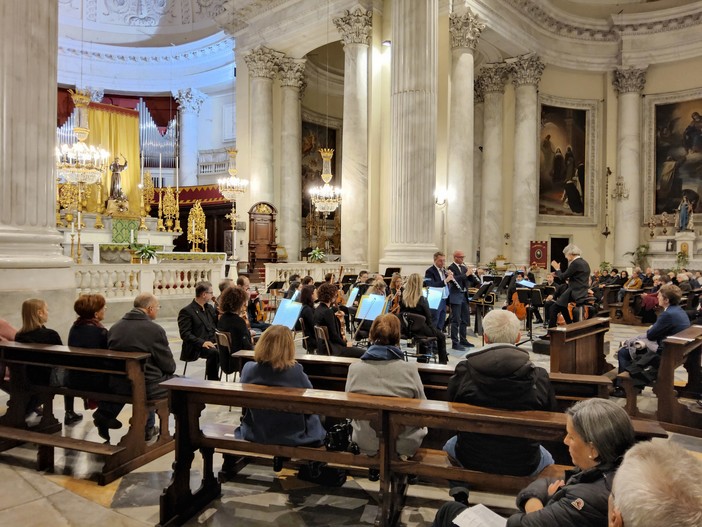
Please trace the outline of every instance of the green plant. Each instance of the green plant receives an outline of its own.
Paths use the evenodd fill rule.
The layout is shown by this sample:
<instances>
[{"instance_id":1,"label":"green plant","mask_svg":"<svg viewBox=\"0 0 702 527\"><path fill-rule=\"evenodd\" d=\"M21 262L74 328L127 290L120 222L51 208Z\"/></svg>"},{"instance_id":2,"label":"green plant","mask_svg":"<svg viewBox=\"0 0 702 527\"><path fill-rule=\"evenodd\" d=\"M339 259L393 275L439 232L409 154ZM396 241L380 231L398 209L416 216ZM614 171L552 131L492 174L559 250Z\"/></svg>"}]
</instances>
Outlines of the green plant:
<instances>
[{"instance_id":1,"label":"green plant","mask_svg":"<svg viewBox=\"0 0 702 527\"><path fill-rule=\"evenodd\" d=\"M325 261L326 256L324 252L320 249L316 247L309 253L308 257L308 261L321 263Z\"/></svg>"},{"instance_id":2,"label":"green plant","mask_svg":"<svg viewBox=\"0 0 702 527\"><path fill-rule=\"evenodd\" d=\"M644 268L647 267L647 258L649 250L649 244L641 244L632 252L626 252L625 255L633 256L630 262L636 267Z\"/></svg>"},{"instance_id":3,"label":"green plant","mask_svg":"<svg viewBox=\"0 0 702 527\"><path fill-rule=\"evenodd\" d=\"M678 272L682 269L687 267L689 262L689 258L687 253L683 251L679 251L676 256L676 266L675 271Z\"/></svg>"},{"instance_id":4,"label":"green plant","mask_svg":"<svg viewBox=\"0 0 702 527\"><path fill-rule=\"evenodd\" d=\"M612 267L610 263L606 261L602 261L599 265L599 269L601 273L605 274L610 272Z\"/></svg>"},{"instance_id":5,"label":"green plant","mask_svg":"<svg viewBox=\"0 0 702 527\"><path fill-rule=\"evenodd\" d=\"M149 260L156 257L156 247L146 244L131 244L130 247L134 254L136 256L142 260Z\"/></svg>"},{"instance_id":6,"label":"green plant","mask_svg":"<svg viewBox=\"0 0 702 527\"><path fill-rule=\"evenodd\" d=\"M491 274L496 273L497 267L496 260L491 260L487 265L487 267L490 271Z\"/></svg>"}]
</instances>

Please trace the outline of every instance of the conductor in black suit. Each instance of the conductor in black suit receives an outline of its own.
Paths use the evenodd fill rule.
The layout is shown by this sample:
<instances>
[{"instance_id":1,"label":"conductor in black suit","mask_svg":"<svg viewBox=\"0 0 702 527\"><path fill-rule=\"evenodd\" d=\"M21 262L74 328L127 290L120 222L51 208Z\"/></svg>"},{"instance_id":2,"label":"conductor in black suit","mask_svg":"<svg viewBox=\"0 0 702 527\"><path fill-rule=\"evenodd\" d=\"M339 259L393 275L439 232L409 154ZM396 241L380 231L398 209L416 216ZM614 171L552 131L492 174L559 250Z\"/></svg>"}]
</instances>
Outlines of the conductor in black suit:
<instances>
[{"instance_id":1,"label":"conductor in black suit","mask_svg":"<svg viewBox=\"0 0 702 527\"><path fill-rule=\"evenodd\" d=\"M196 360L201 357L206 357L206 378L210 380L219 380L219 357L217 348L215 344L215 332L217 325L217 317L216 310L210 303L213 297L213 288L210 282L203 281L196 284L195 289L196 297L192 302L180 310L178 317L178 324L182 345L180 360L188 362Z\"/></svg>"},{"instance_id":2,"label":"conductor in black suit","mask_svg":"<svg viewBox=\"0 0 702 527\"><path fill-rule=\"evenodd\" d=\"M436 327L443 332L446 316L446 307L450 292L448 283L454 280L453 273L445 269L446 255L439 251L433 254L433 265L425 270L424 285L427 287L441 288L443 292L441 302L436 310L431 310Z\"/></svg>"},{"instance_id":3,"label":"conductor in black suit","mask_svg":"<svg viewBox=\"0 0 702 527\"><path fill-rule=\"evenodd\" d=\"M585 300L588 295L590 276L590 266L581 256L581 252L580 248L573 244L569 244L564 248L563 253L569 263L568 267L565 272L560 271L560 263L554 260L550 263L555 270L554 275L563 282L567 280L568 286L564 293L559 296L555 303L550 315L549 322L549 327L556 327L558 313L562 313L566 324L573 322L566 306L571 302L579 303Z\"/></svg>"}]
</instances>

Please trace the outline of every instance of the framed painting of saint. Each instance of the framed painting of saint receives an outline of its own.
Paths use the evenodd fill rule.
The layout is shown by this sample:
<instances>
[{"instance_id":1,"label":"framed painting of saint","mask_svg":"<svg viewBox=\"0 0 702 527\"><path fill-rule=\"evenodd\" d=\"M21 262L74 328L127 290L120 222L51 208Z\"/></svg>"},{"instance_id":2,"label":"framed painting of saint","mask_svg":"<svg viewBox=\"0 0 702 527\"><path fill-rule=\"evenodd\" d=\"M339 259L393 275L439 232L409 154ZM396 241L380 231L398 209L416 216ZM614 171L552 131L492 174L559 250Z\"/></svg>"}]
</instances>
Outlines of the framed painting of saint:
<instances>
[{"instance_id":1,"label":"framed painting of saint","mask_svg":"<svg viewBox=\"0 0 702 527\"><path fill-rule=\"evenodd\" d=\"M559 224L565 222L583 224L594 224L596 173L598 164L595 143L599 110L597 101L564 99L546 95L540 95L539 158L539 224Z\"/></svg>"}]
</instances>

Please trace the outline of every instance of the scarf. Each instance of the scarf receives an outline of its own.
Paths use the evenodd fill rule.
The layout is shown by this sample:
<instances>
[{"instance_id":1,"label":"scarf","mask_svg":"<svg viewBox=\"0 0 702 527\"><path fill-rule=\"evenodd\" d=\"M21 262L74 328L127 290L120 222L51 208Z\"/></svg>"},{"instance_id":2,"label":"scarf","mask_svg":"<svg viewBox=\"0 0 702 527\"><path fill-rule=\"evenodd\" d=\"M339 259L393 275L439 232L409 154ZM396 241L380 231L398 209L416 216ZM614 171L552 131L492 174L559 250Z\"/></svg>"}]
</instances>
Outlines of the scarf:
<instances>
[{"instance_id":1,"label":"scarf","mask_svg":"<svg viewBox=\"0 0 702 527\"><path fill-rule=\"evenodd\" d=\"M404 354L399 348L399 347L387 345L382 345L372 344L366 351L361 358L361 360L375 360L379 361L388 360L404 360Z\"/></svg>"}]
</instances>

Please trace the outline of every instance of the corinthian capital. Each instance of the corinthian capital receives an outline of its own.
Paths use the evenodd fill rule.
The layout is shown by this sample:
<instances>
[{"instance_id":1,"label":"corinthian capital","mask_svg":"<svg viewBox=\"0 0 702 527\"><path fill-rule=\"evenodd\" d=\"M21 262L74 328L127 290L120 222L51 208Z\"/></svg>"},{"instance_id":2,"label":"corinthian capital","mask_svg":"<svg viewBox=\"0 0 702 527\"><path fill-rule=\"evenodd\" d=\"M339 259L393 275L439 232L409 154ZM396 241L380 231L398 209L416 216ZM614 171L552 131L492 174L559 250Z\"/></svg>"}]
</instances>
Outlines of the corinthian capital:
<instances>
[{"instance_id":1,"label":"corinthian capital","mask_svg":"<svg viewBox=\"0 0 702 527\"><path fill-rule=\"evenodd\" d=\"M644 87L646 80L646 69L629 68L627 69L617 69L614 73L613 85L619 94L631 92L636 92L641 93Z\"/></svg>"},{"instance_id":2,"label":"corinthian capital","mask_svg":"<svg viewBox=\"0 0 702 527\"><path fill-rule=\"evenodd\" d=\"M468 48L475 50L481 32L485 29L486 25L478 20L478 15L473 13L468 7L464 13L452 12L449 16L449 28L452 48Z\"/></svg>"},{"instance_id":3,"label":"corinthian capital","mask_svg":"<svg viewBox=\"0 0 702 527\"><path fill-rule=\"evenodd\" d=\"M264 46L258 46L244 55L244 59L252 77L261 77L270 79L274 79L279 67L279 62L282 57L281 53L270 49Z\"/></svg>"},{"instance_id":4,"label":"corinthian capital","mask_svg":"<svg viewBox=\"0 0 702 527\"><path fill-rule=\"evenodd\" d=\"M509 67L503 63L484 66L480 73L480 83L484 93L493 93L495 92L504 93L505 83L509 73Z\"/></svg>"},{"instance_id":5,"label":"corinthian capital","mask_svg":"<svg viewBox=\"0 0 702 527\"><path fill-rule=\"evenodd\" d=\"M279 67L279 75L282 87L291 87L301 89L304 81L304 75L306 59L295 59L287 57L280 58Z\"/></svg>"},{"instance_id":6,"label":"corinthian capital","mask_svg":"<svg viewBox=\"0 0 702 527\"><path fill-rule=\"evenodd\" d=\"M354 11L346 10L343 16L334 18L333 22L337 28L342 38L344 45L351 44L363 44L368 45L372 27L372 13L358 6Z\"/></svg>"},{"instance_id":7,"label":"corinthian capital","mask_svg":"<svg viewBox=\"0 0 702 527\"><path fill-rule=\"evenodd\" d=\"M190 88L185 89L180 89L172 94L175 99L179 104L180 110L184 112L191 112L198 113L207 96L203 93L196 89Z\"/></svg>"},{"instance_id":8,"label":"corinthian capital","mask_svg":"<svg viewBox=\"0 0 702 527\"><path fill-rule=\"evenodd\" d=\"M517 61L512 64L511 69L511 73L514 75L512 81L515 87L526 85L538 85L545 66L541 61L538 56L534 55L520 56Z\"/></svg>"},{"instance_id":9,"label":"corinthian capital","mask_svg":"<svg viewBox=\"0 0 702 527\"><path fill-rule=\"evenodd\" d=\"M478 77L474 79L474 103L484 103L484 89L482 81L482 77Z\"/></svg>"}]
</instances>

